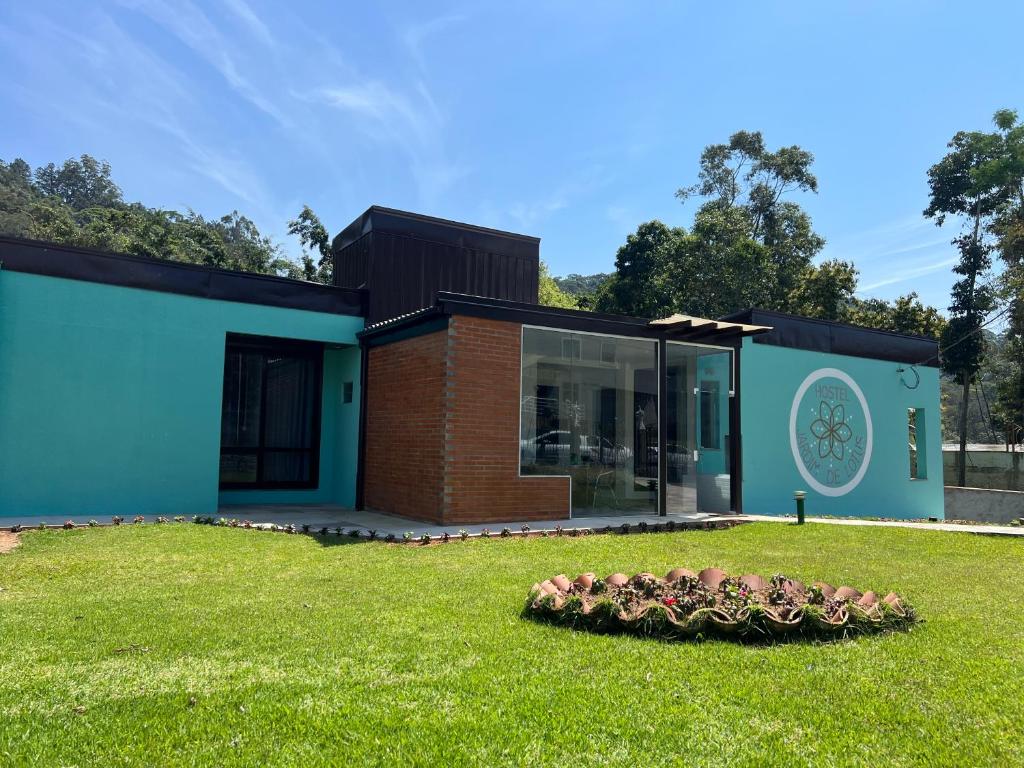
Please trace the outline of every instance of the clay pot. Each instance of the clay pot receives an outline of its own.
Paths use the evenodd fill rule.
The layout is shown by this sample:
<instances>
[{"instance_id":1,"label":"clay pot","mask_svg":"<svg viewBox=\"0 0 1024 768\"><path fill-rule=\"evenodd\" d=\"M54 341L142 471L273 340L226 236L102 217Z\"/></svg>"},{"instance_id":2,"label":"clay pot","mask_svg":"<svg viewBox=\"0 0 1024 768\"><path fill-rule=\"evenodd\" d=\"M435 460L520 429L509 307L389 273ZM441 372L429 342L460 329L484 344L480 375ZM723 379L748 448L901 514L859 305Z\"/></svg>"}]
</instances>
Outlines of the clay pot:
<instances>
[{"instance_id":1,"label":"clay pot","mask_svg":"<svg viewBox=\"0 0 1024 768\"><path fill-rule=\"evenodd\" d=\"M652 573L644 572L635 575L630 581L635 586L641 586L646 583L651 582L656 583L660 582L660 579Z\"/></svg>"},{"instance_id":2,"label":"clay pot","mask_svg":"<svg viewBox=\"0 0 1024 768\"><path fill-rule=\"evenodd\" d=\"M818 587L826 598L831 598L836 594L836 589L831 585L827 583L819 581L814 582L814 586Z\"/></svg>"},{"instance_id":3,"label":"clay pot","mask_svg":"<svg viewBox=\"0 0 1024 768\"><path fill-rule=\"evenodd\" d=\"M606 583L611 586L623 586L627 584L629 580L625 574L619 573L614 573L606 578Z\"/></svg>"},{"instance_id":4,"label":"clay pot","mask_svg":"<svg viewBox=\"0 0 1024 768\"><path fill-rule=\"evenodd\" d=\"M806 592L806 587L800 580L787 579L783 586L784 591L788 594L793 595L804 595Z\"/></svg>"},{"instance_id":5,"label":"clay pot","mask_svg":"<svg viewBox=\"0 0 1024 768\"><path fill-rule=\"evenodd\" d=\"M849 622L849 614L846 606L841 606L830 615L814 615L814 621L817 626L828 631L834 631L845 627Z\"/></svg>"},{"instance_id":6,"label":"clay pot","mask_svg":"<svg viewBox=\"0 0 1024 768\"><path fill-rule=\"evenodd\" d=\"M722 582L728 577L728 574L722 570L717 568L704 568L698 575L698 579L709 589L713 591L717 590Z\"/></svg>"},{"instance_id":7,"label":"clay pot","mask_svg":"<svg viewBox=\"0 0 1024 768\"><path fill-rule=\"evenodd\" d=\"M712 608L708 610L707 618L711 625L718 631L724 634L732 634L738 631L740 624L740 617L734 618L724 611L717 608Z\"/></svg>"},{"instance_id":8,"label":"clay pot","mask_svg":"<svg viewBox=\"0 0 1024 768\"><path fill-rule=\"evenodd\" d=\"M878 602L878 597L876 593L872 591L868 591L861 596L857 601L857 604L863 606L872 606Z\"/></svg>"},{"instance_id":9,"label":"clay pot","mask_svg":"<svg viewBox=\"0 0 1024 768\"><path fill-rule=\"evenodd\" d=\"M558 592L558 588L553 584L551 580L546 580L540 584L541 591L545 594L554 594Z\"/></svg>"},{"instance_id":10,"label":"clay pot","mask_svg":"<svg viewBox=\"0 0 1024 768\"><path fill-rule=\"evenodd\" d=\"M684 578L696 578L696 574L690 570L685 568L676 568L667 573L665 580L668 582L674 582Z\"/></svg>"},{"instance_id":11,"label":"clay pot","mask_svg":"<svg viewBox=\"0 0 1024 768\"><path fill-rule=\"evenodd\" d=\"M646 606L639 611L633 623L642 634L654 637L665 637L669 631L674 631L677 625L672 611L666 606L659 604L652 604Z\"/></svg>"},{"instance_id":12,"label":"clay pot","mask_svg":"<svg viewBox=\"0 0 1024 768\"><path fill-rule=\"evenodd\" d=\"M686 636L692 637L706 630L709 624L711 609L706 608L702 608L693 612L687 617L683 619L678 619L676 623L679 633Z\"/></svg>"},{"instance_id":13,"label":"clay pot","mask_svg":"<svg viewBox=\"0 0 1024 768\"><path fill-rule=\"evenodd\" d=\"M582 587L583 589L588 590L592 587L593 582L596 577L594 573L584 573L586 574L581 574L575 579L574 583Z\"/></svg>"},{"instance_id":14,"label":"clay pot","mask_svg":"<svg viewBox=\"0 0 1024 768\"><path fill-rule=\"evenodd\" d=\"M759 591L764 589L768 585L760 575L754 574L747 574L740 577L740 583L752 591Z\"/></svg>"},{"instance_id":15,"label":"clay pot","mask_svg":"<svg viewBox=\"0 0 1024 768\"><path fill-rule=\"evenodd\" d=\"M781 612L773 608L766 608L764 612L765 622L773 633L777 635L783 635L788 633L799 627L803 620L803 611L799 608L785 610Z\"/></svg>"},{"instance_id":16,"label":"clay pot","mask_svg":"<svg viewBox=\"0 0 1024 768\"><path fill-rule=\"evenodd\" d=\"M877 622L881 621L883 617L880 604L876 602L866 604L859 602L850 606L851 618L860 618L865 619L871 622Z\"/></svg>"},{"instance_id":17,"label":"clay pot","mask_svg":"<svg viewBox=\"0 0 1024 768\"><path fill-rule=\"evenodd\" d=\"M561 574L554 577L551 581L557 588L560 592L568 592L572 584L564 574Z\"/></svg>"},{"instance_id":18,"label":"clay pot","mask_svg":"<svg viewBox=\"0 0 1024 768\"><path fill-rule=\"evenodd\" d=\"M834 592L833 599L840 601L853 601L855 602L862 597L862 593L852 587L846 586L842 586Z\"/></svg>"},{"instance_id":19,"label":"clay pot","mask_svg":"<svg viewBox=\"0 0 1024 768\"><path fill-rule=\"evenodd\" d=\"M901 599L895 592L891 592L883 598L882 602L888 606L896 614L901 617L905 617L907 614L906 610L902 603Z\"/></svg>"}]
</instances>

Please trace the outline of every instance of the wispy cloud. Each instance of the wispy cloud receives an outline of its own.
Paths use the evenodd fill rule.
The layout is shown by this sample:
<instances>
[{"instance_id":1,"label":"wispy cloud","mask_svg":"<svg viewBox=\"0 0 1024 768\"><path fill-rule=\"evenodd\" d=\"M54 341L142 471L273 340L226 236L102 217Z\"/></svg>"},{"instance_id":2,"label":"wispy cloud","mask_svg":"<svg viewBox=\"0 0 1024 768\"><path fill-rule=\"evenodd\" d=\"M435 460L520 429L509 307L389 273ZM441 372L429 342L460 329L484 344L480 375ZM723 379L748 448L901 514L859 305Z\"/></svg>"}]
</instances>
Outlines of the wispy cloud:
<instances>
[{"instance_id":1,"label":"wispy cloud","mask_svg":"<svg viewBox=\"0 0 1024 768\"><path fill-rule=\"evenodd\" d=\"M428 38L467 20L467 16L459 13L452 13L439 16L423 22L410 25L402 31L401 38L409 55L421 70L426 69L426 58L424 54L424 45Z\"/></svg>"},{"instance_id":2,"label":"wispy cloud","mask_svg":"<svg viewBox=\"0 0 1024 768\"><path fill-rule=\"evenodd\" d=\"M269 48L274 48L277 44L269 29L260 18L244 0L224 0L224 4L230 12L234 14L252 34L256 38Z\"/></svg>"},{"instance_id":3,"label":"wispy cloud","mask_svg":"<svg viewBox=\"0 0 1024 768\"><path fill-rule=\"evenodd\" d=\"M444 138L445 118L423 81L416 81L410 90L398 90L379 80L355 80L348 83L324 86L302 96L306 101L326 105L347 115L351 126L360 131L368 141L393 147L402 153L418 185L420 200L429 205L470 171L466 166L448 160Z\"/></svg>"},{"instance_id":4,"label":"wispy cloud","mask_svg":"<svg viewBox=\"0 0 1024 768\"><path fill-rule=\"evenodd\" d=\"M944 258L932 263L896 271L888 276L860 286L858 293L875 290L882 287L907 281L949 268L958 262L958 257Z\"/></svg>"},{"instance_id":5,"label":"wispy cloud","mask_svg":"<svg viewBox=\"0 0 1024 768\"><path fill-rule=\"evenodd\" d=\"M184 169L214 183L253 209L251 213L257 216L268 207L266 186L251 164L230 147L223 148L201 138L204 126L198 116L204 111L183 73L139 42L111 17L100 13L87 35L42 16L24 21L40 36L53 41L63 41L64 57L48 59L45 71L40 72L36 61L36 75L45 78L48 87L38 88L31 100L34 107L47 113L62 114L66 120L81 126L83 136L107 134L116 129L170 139L165 156L180 159L174 166L176 171ZM22 51L30 62L36 54L33 46ZM75 82L75 88L64 88L63 83Z\"/></svg>"},{"instance_id":6,"label":"wispy cloud","mask_svg":"<svg viewBox=\"0 0 1024 768\"><path fill-rule=\"evenodd\" d=\"M124 147L108 158L121 178L126 161L138 178L138 163L153 164L144 202L179 207L210 199L245 210L262 228L280 236L297 200L314 204L326 222L365 204L368 193L378 200L442 211L449 192L473 171L453 145L449 125L450 102L438 97L427 69L430 37L465 18L454 14L409 27L386 29L380 43L393 46L385 64L362 69L316 21L313 11L300 15L249 0L219 0L215 3L112 0L109 4L77 8L65 18L24 5L0 16L0 60L16 73L0 85L0 92L36 121L67 127L67 141L96 154L96 147Z\"/></svg>"},{"instance_id":7,"label":"wispy cloud","mask_svg":"<svg viewBox=\"0 0 1024 768\"><path fill-rule=\"evenodd\" d=\"M604 165L597 163L581 170L546 194L534 200L513 202L509 208L508 215L522 228L531 229L556 213L592 196L594 192L608 186L613 178Z\"/></svg>"},{"instance_id":8,"label":"wispy cloud","mask_svg":"<svg viewBox=\"0 0 1024 768\"><path fill-rule=\"evenodd\" d=\"M293 124L285 110L281 109L269 95L255 85L241 72L232 52L239 49L238 45L230 43L205 13L188 0L182 0L171 5L154 0L118 0L124 7L139 11L167 30L220 73L225 82L248 102L286 128L291 128ZM256 29L260 38L270 45L273 41L269 32L243 0L231 0L228 4L233 13L242 20L250 30Z\"/></svg>"},{"instance_id":9,"label":"wispy cloud","mask_svg":"<svg viewBox=\"0 0 1024 768\"><path fill-rule=\"evenodd\" d=\"M929 220L920 215L912 214L857 232L833 239L826 247L821 258L840 259L853 262L861 273L861 281L857 292L863 295L886 287L914 281L950 268L957 260L950 242L954 234L945 228L939 229ZM909 285L906 290L916 290L918 285Z\"/></svg>"}]
</instances>

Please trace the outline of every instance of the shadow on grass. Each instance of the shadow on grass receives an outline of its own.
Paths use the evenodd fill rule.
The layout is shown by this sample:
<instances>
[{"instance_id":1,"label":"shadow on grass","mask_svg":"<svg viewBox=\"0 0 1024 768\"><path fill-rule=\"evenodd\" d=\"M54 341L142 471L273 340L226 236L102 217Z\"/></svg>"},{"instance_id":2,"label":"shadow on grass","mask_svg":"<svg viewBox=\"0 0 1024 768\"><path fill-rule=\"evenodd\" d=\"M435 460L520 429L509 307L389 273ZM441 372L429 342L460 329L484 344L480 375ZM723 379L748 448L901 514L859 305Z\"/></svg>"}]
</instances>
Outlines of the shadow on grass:
<instances>
[{"instance_id":1,"label":"shadow on grass","mask_svg":"<svg viewBox=\"0 0 1024 768\"><path fill-rule=\"evenodd\" d=\"M656 624L648 630L638 627L626 627L614 624L596 625L583 622L575 623L535 613L526 605L520 613L520 619L536 624L574 632L611 637L622 637L630 639L669 645L719 643L758 648L770 648L795 645L804 646L828 646L848 643L856 640L876 638L909 631L912 627L879 629L871 632L862 631L854 627L832 634L794 632L778 635L765 631L744 634L715 632L712 628L690 634L675 632L660 632Z\"/></svg>"}]
</instances>

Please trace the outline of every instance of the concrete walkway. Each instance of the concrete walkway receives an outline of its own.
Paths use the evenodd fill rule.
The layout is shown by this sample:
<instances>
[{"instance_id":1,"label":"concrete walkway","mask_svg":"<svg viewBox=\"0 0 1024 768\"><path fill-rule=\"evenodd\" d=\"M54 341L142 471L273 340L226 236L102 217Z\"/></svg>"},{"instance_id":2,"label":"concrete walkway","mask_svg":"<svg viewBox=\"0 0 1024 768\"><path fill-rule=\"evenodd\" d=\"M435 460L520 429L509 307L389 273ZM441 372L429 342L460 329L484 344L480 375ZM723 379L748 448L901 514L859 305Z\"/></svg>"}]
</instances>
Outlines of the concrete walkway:
<instances>
[{"instance_id":1,"label":"concrete walkway","mask_svg":"<svg viewBox=\"0 0 1024 768\"><path fill-rule=\"evenodd\" d=\"M377 512L358 511L330 505L223 506L215 517L250 521L258 525L294 525L300 530L306 524L315 532L325 527L333 532L340 527L347 532L356 529L365 534L372 529L381 539L391 533L400 540L407 531L417 538L425 533L433 537L445 533L456 536L462 528L474 536L486 528L496 535L505 527L518 534L524 524L533 531L554 531L557 526L565 530L588 528L593 529L616 528L627 522L631 526L644 522L652 526L673 521L679 529L700 528L719 522L740 523L748 522L795 523L795 517L758 515L669 514L665 517L635 514L591 517L583 516L570 519L535 521L514 520L476 524L462 524L438 525ZM1023 537L1024 526L979 525L901 521L877 521L847 518L841 519L807 517L807 523L830 525L895 527L923 530ZM18 524L26 528L38 527L41 522L57 527L69 519L82 527L89 522L90 516L55 516L0 517L0 529ZM110 525L110 517L96 517L101 525ZM155 523L156 516L146 515L146 523ZM133 520L127 516L123 524L131 524Z\"/></svg>"},{"instance_id":2,"label":"concrete walkway","mask_svg":"<svg viewBox=\"0 0 1024 768\"><path fill-rule=\"evenodd\" d=\"M737 515L685 514L671 514L665 517L634 514L609 516L579 517L570 519L535 521L514 520L475 524L456 523L439 525L377 512L353 510L334 505L246 505L221 507L214 517L250 522L256 525L295 525L300 531L305 524L314 532L326 527L333 533L338 527L348 532L357 528L364 535L372 529L380 539L392 534L400 540L407 531L417 538L425 533L433 537L445 533L455 537L462 528L474 536L486 528L496 536L505 527L518 534L524 524L533 531L554 531L556 527L570 529L618 527L625 523L633 526L645 522L652 526L673 522L680 528L703 528L705 524L723 521L736 522ZM59 526L69 519L79 526L87 525L91 517L77 515L66 517L49 516L0 517L0 529L16 524L28 529L44 524ZM110 525L110 517L95 517L101 525ZM155 523L156 516L146 515L145 523ZM132 518L125 516L124 525L132 524Z\"/></svg>"},{"instance_id":3,"label":"concrete walkway","mask_svg":"<svg viewBox=\"0 0 1024 768\"><path fill-rule=\"evenodd\" d=\"M693 514L674 514L663 517L652 515L581 516L570 519L535 521L514 520L474 524L458 523L439 525L378 512L349 510L341 507L234 506L221 508L219 516L260 523L273 523L279 525L309 525L313 531L327 526L331 531L340 526L346 530L358 529L364 533L373 529L381 539L391 533L400 540L407 531L417 538L425 533L433 537L448 533L454 537L462 529L474 536L487 528L492 534L499 534L504 527L518 534L525 524L533 531L553 531L558 527L565 529L620 527L624 522L632 526L644 522L650 525L663 524L673 520L679 528L701 528L706 523L724 520L736 521L737 515L722 516L699 513Z\"/></svg>"},{"instance_id":4,"label":"concrete walkway","mask_svg":"<svg viewBox=\"0 0 1024 768\"><path fill-rule=\"evenodd\" d=\"M927 530L1009 536L1024 537L1024 526L1015 526L905 521L891 521L867 520L852 518L825 518L805 517L807 523L849 526L869 526L907 528L917 530ZM770 522L795 524L796 516L740 515L733 518L745 522Z\"/></svg>"}]
</instances>

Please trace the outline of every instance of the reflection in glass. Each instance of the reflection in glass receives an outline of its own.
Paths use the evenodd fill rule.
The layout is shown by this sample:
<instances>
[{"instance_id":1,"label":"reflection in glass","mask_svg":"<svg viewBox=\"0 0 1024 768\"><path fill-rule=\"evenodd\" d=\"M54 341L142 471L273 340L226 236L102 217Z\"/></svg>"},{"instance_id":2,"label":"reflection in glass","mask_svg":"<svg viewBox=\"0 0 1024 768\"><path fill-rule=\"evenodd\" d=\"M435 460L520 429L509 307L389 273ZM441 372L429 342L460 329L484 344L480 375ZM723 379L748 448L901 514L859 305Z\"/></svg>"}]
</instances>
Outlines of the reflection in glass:
<instances>
[{"instance_id":1,"label":"reflection in glass","mask_svg":"<svg viewBox=\"0 0 1024 768\"><path fill-rule=\"evenodd\" d=\"M717 513L728 512L731 507L731 486L729 444L729 392L731 388L732 351L670 342L667 346L667 415L666 448L667 456L666 501L667 511L678 513L706 512Z\"/></svg>"},{"instance_id":2,"label":"reflection in glass","mask_svg":"<svg viewBox=\"0 0 1024 768\"><path fill-rule=\"evenodd\" d=\"M567 475L571 478L572 515L640 513L657 514L658 451L657 342L536 328L523 328L520 453L522 474Z\"/></svg>"}]
</instances>

